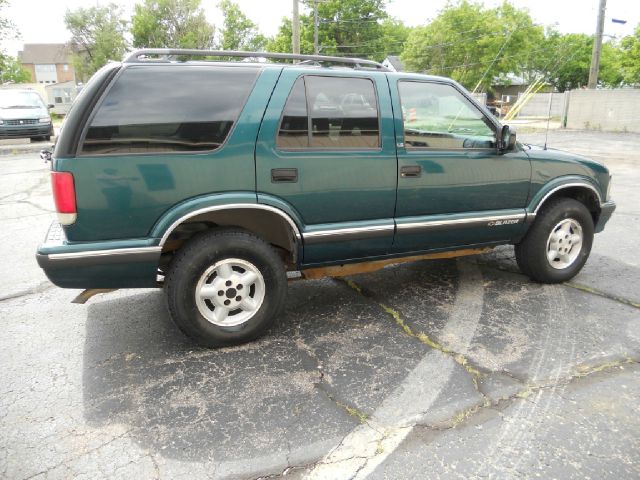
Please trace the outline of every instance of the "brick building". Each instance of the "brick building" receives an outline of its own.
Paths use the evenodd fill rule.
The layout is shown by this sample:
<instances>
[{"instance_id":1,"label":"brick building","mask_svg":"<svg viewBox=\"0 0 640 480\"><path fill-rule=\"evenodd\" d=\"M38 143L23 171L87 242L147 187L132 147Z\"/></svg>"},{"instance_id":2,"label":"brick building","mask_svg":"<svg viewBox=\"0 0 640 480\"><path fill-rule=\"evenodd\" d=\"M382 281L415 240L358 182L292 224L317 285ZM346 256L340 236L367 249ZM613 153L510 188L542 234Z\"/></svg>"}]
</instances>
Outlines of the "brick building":
<instances>
[{"instance_id":1,"label":"brick building","mask_svg":"<svg viewBox=\"0 0 640 480\"><path fill-rule=\"evenodd\" d=\"M67 44L24 44L23 50L18 53L18 57L23 67L31 73L32 78L32 82L42 84L51 84L67 82L71 81L75 82L75 74L70 57L71 52Z\"/></svg>"}]
</instances>

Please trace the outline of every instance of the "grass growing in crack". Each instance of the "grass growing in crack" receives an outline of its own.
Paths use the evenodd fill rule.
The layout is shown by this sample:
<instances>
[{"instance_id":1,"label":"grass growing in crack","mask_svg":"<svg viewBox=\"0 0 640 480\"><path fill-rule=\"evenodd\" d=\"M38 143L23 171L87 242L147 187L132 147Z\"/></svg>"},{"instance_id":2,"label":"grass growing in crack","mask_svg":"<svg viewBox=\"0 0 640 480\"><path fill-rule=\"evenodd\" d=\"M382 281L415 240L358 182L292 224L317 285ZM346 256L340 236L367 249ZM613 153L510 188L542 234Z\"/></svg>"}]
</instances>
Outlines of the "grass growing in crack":
<instances>
[{"instance_id":1,"label":"grass growing in crack","mask_svg":"<svg viewBox=\"0 0 640 480\"><path fill-rule=\"evenodd\" d=\"M622 368L626 364L637 363L637 361L627 356L625 359L614 361L607 362L599 365L593 366L586 365L578 366L576 369L575 377L584 377L594 373L596 373L608 370L615 368Z\"/></svg>"},{"instance_id":2,"label":"grass growing in crack","mask_svg":"<svg viewBox=\"0 0 640 480\"><path fill-rule=\"evenodd\" d=\"M577 283L568 281L570 282L564 282L563 284L572 288L588 293L612 300L640 309L640 303L635 302L619 296L600 291L600 290Z\"/></svg>"},{"instance_id":3,"label":"grass growing in crack","mask_svg":"<svg viewBox=\"0 0 640 480\"><path fill-rule=\"evenodd\" d=\"M414 332L411 328L402 318L399 312L391 307L381 302L375 302L388 314L393 318L397 325L401 327L405 334L418 340L431 348L439 351L453 359L475 378L481 376L481 372L470 365L468 359L461 354L457 353L435 341L423 332ZM346 284L361 295L366 296L361 287L351 280L346 280Z\"/></svg>"},{"instance_id":4,"label":"grass growing in crack","mask_svg":"<svg viewBox=\"0 0 640 480\"><path fill-rule=\"evenodd\" d=\"M361 424L365 424L369 417L369 416L363 412L354 407L350 406L338 401L335 401L336 405L344 410L350 415L358 419Z\"/></svg>"}]
</instances>

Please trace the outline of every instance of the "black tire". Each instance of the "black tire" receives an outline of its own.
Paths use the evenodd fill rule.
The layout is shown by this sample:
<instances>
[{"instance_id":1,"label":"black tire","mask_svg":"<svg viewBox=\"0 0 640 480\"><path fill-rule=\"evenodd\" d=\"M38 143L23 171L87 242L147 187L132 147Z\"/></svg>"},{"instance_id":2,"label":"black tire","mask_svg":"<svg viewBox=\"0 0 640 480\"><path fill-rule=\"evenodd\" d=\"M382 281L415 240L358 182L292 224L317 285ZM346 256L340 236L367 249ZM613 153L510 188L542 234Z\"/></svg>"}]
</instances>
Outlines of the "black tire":
<instances>
[{"instance_id":1,"label":"black tire","mask_svg":"<svg viewBox=\"0 0 640 480\"><path fill-rule=\"evenodd\" d=\"M534 280L543 283L558 283L566 281L574 277L583 267L589 256L593 242L594 230L593 218L585 205L576 200L568 198L558 198L551 201L542 208L523 240L515 246L516 260L521 271ZM567 219L572 219L578 223L582 230L582 243L579 251L572 263L563 268L554 268L547 257L547 244L552 232L559 223Z\"/></svg>"},{"instance_id":2,"label":"black tire","mask_svg":"<svg viewBox=\"0 0 640 480\"><path fill-rule=\"evenodd\" d=\"M210 230L194 237L178 251L171 264L165 278L165 287L169 312L174 322L181 331L201 345L208 347L219 347L247 342L261 336L272 324L284 306L287 290L287 281L284 263L272 247L261 239L249 233L236 230ZM250 318L238 325L218 325L209 320L201 312L202 308L210 317L218 307L212 302L219 301L237 301L241 294L256 295L258 284L250 285L242 292L229 283L224 295L200 301L200 308L196 299L196 290L198 283L208 270L225 259L236 259L247 262L262 274L264 295L260 306ZM208 279L204 284L213 285L219 273L214 269L213 279ZM234 266L234 270L239 276L242 272L242 268ZM230 306L227 321L234 315Z\"/></svg>"},{"instance_id":3,"label":"black tire","mask_svg":"<svg viewBox=\"0 0 640 480\"><path fill-rule=\"evenodd\" d=\"M51 140L51 136L49 135L45 135L47 136L43 136L42 139L43 141L47 141L47 142Z\"/></svg>"}]
</instances>

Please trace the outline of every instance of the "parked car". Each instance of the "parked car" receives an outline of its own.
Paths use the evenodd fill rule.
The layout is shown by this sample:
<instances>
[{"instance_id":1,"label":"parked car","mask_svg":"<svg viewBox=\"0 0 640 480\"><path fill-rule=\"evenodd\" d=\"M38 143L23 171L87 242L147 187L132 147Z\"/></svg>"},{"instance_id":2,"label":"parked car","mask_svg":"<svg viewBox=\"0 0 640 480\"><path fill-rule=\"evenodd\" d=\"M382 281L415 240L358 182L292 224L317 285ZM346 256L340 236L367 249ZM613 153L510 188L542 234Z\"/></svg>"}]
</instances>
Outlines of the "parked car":
<instances>
[{"instance_id":1,"label":"parked car","mask_svg":"<svg viewBox=\"0 0 640 480\"><path fill-rule=\"evenodd\" d=\"M48 141L53 134L53 127L48 107L36 91L25 89L0 89L0 139L7 138L29 138L33 141L44 140Z\"/></svg>"},{"instance_id":2,"label":"parked car","mask_svg":"<svg viewBox=\"0 0 640 480\"><path fill-rule=\"evenodd\" d=\"M577 155L519 144L515 133L475 101L465 89L451 79L386 70L382 65L366 60L281 54L163 50L140 50L96 73L75 101L53 152L51 179L58 217L36 255L51 282L63 288L127 288L164 286L171 316L183 332L207 347L248 341L264 333L285 306L288 271L309 278L366 271L393 261L474 253L499 244L514 244L519 268L535 281L551 283L572 279L586 263L595 233L602 230L616 207L609 194L610 174L604 165ZM223 55L302 60L301 64L197 61L192 58ZM188 54L188 61L175 60Z\"/></svg>"}]
</instances>

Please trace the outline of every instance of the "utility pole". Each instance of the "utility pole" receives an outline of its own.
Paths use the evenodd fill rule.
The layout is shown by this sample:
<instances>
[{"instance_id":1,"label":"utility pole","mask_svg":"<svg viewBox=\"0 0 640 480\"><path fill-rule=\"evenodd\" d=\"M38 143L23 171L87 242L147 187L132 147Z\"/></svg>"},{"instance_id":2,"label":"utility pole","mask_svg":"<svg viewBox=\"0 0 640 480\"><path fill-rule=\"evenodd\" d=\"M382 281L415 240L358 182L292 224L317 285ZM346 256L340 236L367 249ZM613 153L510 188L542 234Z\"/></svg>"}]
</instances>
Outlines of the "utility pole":
<instances>
[{"instance_id":1,"label":"utility pole","mask_svg":"<svg viewBox=\"0 0 640 480\"><path fill-rule=\"evenodd\" d=\"M591 63L588 82L588 89L595 89L597 85L601 52L606 5L606 0L600 0L599 5L598 16Z\"/></svg>"},{"instance_id":2,"label":"utility pole","mask_svg":"<svg viewBox=\"0 0 640 480\"><path fill-rule=\"evenodd\" d=\"M314 54L319 55L318 33L319 26L318 15L318 0L314 0Z\"/></svg>"},{"instance_id":3,"label":"utility pole","mask_svg":"<svg viewBox=\"0 0 640 480\"><path fill-rule=\"evenodd\" d=\"M299 5L298 0L293 0L293 7L292 30L292 52L295 54L300 54L300 28Z\"/></svg>"}]
</instances>

